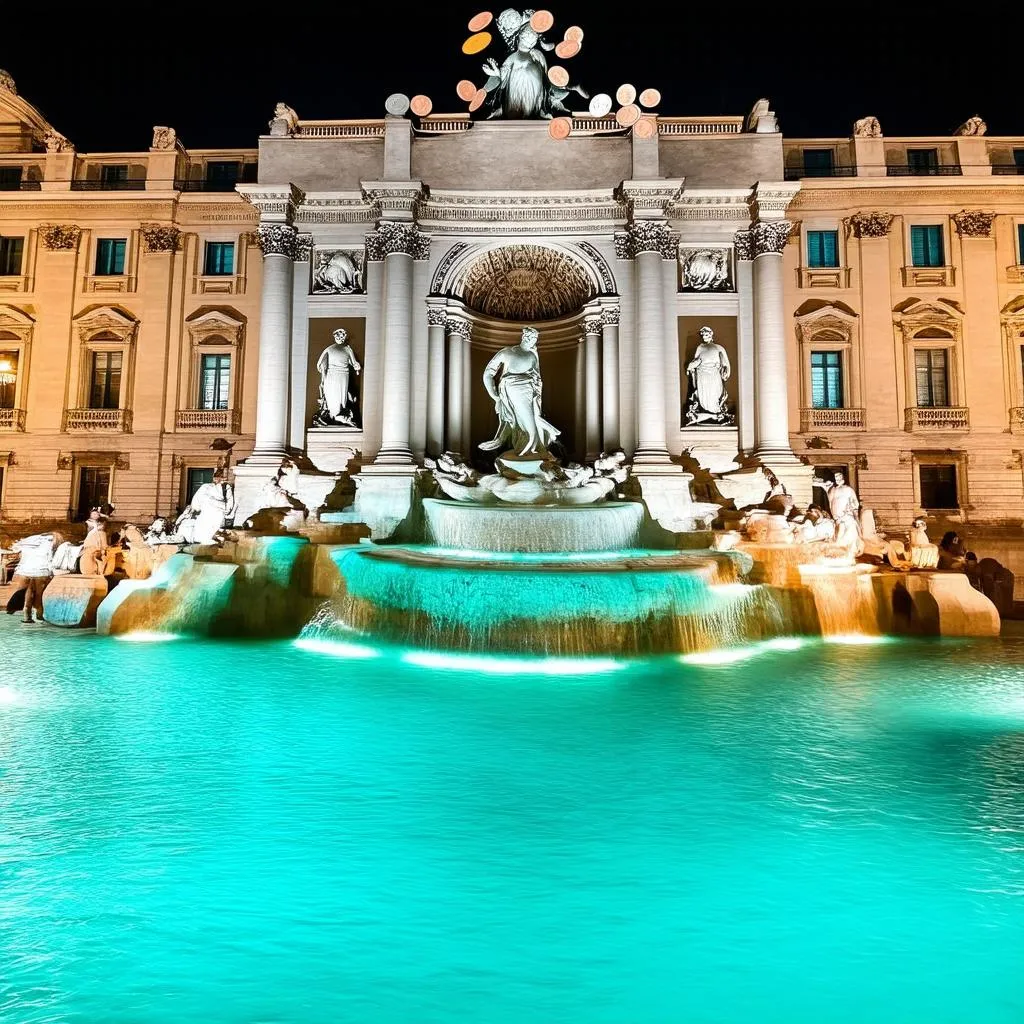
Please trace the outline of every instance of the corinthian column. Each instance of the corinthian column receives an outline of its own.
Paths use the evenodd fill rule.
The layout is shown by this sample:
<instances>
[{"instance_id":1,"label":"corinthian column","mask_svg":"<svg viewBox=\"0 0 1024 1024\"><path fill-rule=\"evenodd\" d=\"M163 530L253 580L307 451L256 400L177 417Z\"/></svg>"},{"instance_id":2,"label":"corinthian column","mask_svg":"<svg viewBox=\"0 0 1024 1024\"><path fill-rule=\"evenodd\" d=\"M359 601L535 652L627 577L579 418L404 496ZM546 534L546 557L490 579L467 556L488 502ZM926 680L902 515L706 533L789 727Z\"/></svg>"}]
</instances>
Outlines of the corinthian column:
<instances>
[{"instance_id":1,"label":"corinthian column","mask_svg":"<svg viewBox=\"0 0 1024 1024\"><path fill-rule=\"evenodd\" d=\"M589 462L594 460L600 452L601 443L600 374L600 337L602 326L602 317L598 314L585 316L583 322L584 329L585 391L584 403L585 415L585 459Z\"/></svg>"},{"instance_id":2,"label":"corinthian column","mask_svg":"<svg viewBox=\"0 0 1024 1024\"><path fill-rule=\"evenodd\" d=\"M619 342L618 338L620 311L618 307L606 307L602 312L602 445L604 451L614 451L620 444L619 422L620 418L619 401Z\"/></svg>"},{"instance_id":3,"label":"corinthian column","mask_svg":"<svg viewBox=\"0 0 1024 1024\"><path fill-rule=\"evenodd\" d=\"M662 220L638 220L630 225L626 243L627 255L634 259L636 267L637 301L637 386L638 440L634 464L666 464L670 462L666 438L665 383L664 276L662 266L663 259L675 259L677 247L666 222Z\"/></svg>"},{"instance_id":4,"label":"corinthian column","mask_svg":"<svg viewBox=\"0 0 1024 1024\"><path fill-rule=\"evenodd\" d=\"M375 465L414 465L410 442L412 294L413 259L427 259L429 252L429 241L412 223L381 221L377 231L367 236L367 257L371 260L384 262L384 342L381 446L374 461Z\"/></svg>"},{"instance_id":5,"label":"corinthian column","mask_svg":"<svg viewBox=\"0 0 1024 1024\"><path fill-rule=\"evenodd\" d=\"M769 461L775 458L794 459L789 440L788 407L788 391L785 338L782 253L791 229L789 221L756 222L750 231L749 240L753 256L754 330L757 396L757 441L755 455Z\"/></svg>"},{"instance_id":6,"label":"corinthian column","mask_svg":"<svg viewBox=\"0 0 1024 1024\"><path fill-rule=\"evenodd\" d=\"M426 450L429 455L436 456L444 450L444 388L445 366L445 328L446 316L444 308L436 305L429 305L427 312L428 338L428 371L426 405Z\"/></svg>"},{"instance_id":7,"label":"corinthian column","mask_svg":"<svg viewBox=\"0 0 1024 1024\"><path fill-rule=\"evenodd\" d=\"M297 254L297 233L295 228L286 224L269 223L260 225L257 230L259 244L264 256L262 285L255 446L250 461L276 462L285 456L288 424L289 374L293 289L293 261Z\"/></svg>"}]
</instances>

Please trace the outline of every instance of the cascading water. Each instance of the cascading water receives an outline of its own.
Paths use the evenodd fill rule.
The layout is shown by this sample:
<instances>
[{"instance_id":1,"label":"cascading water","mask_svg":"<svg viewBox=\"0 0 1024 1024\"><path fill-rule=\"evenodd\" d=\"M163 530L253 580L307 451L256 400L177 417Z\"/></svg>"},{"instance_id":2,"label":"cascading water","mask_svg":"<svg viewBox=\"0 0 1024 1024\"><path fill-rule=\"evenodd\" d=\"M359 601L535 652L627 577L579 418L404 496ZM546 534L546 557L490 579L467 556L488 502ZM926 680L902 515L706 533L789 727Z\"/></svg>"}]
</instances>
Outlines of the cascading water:
<instances>
[{"instance_id":1,"label":"cascading water","mask_svg":"<svg viewBox=\"0 0 1024 1024\"><path fill-rule=\"evenodd\" d=\"M702 651L779 634L783 625L770 589L737 583L736 559L727 555L631 551L607 552L599 556L464 555L435 548L402 547L377 549L365 547L340 549L333 554L341 579L341 592L303 629L303 638L320 639L366 633L386 641L436 649L564 655Z\"/></svg>"}]
</instances>

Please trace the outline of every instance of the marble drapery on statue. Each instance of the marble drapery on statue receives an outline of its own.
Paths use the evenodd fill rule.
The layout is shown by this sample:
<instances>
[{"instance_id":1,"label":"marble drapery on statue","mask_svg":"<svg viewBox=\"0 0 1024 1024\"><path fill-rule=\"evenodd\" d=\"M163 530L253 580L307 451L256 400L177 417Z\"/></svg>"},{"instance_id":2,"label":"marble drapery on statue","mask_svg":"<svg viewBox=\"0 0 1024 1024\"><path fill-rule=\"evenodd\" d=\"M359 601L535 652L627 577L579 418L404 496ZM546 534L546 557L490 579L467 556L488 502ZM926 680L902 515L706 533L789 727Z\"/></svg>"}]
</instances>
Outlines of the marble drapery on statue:
<instances>
[{"instance_id":1,"label":"marble drapery on statue","mask_svg":"<svg viewBox=\"0 0 1024 1024\"><path fill-rule=\"evenodd\" d=\"M835 471L835 485L829 491L830 510L836 525L836 543L847 548L854 557L863 551L863 544L860 526L860 501L854 489L846 482L843 472Z\"/></svg>"},{"instance_id":2,"label":"marble drapery on statue","mask_svg":"<svg viewBox=\"0 0 1024 1024\"><path fill-rule=\"evenodd\" d=\"M690 382L690 396L686 412L687 425L709 424L731 424L735 418L728 412L728 396L725 385L731 375L731 365L725 349L714 341L713 329L704 325L700 330L701 341L686 369Z\"/></svg>"},{"instance_id":3,"label":"marble drapery on statue","mask_svg":"<svg viewBox=\"0 0 1024 1024\"><path fill-rule=\"evenodd\" d=\"M220 532L233 521L236 509L236 504L233 490L222 471L216 471L212 482L201 485L176 523L175 532L186 544L213 544L218 542Z\"/></svg>"},{"instance_id":4,"label":"marble drapery on statue","mask_svg":"<svg viewBox=\"0 0 1024 1024\"><path fill-rule=\"evenodd\" d=\"M541 416L542 383L537 352L538 333L535 328L525 327L522 331L520 344L501 349L488 363L483 374L483 384L494 402L498 420L498 428L493 439L478 446L485 451L498 451L507 446L520 457L535 455L546 458L548 445L561 433Z\"/></svg>"},{"instance_id":5,"label":"marble drapery on statue","mask_svg":"<svg viewBox=\"0 0 1024 1024\"><path fill-rule=\"evenodd\" d=\"M350 392L351 376L360 374L361 366L347 338L347 332L341 327L333 333L334 340L320 355L317 365L321 380L318 410L314 419L314 425L320 426L337 425L356 426L355 415L355 395Z\"/></svg>"}]
</instances>

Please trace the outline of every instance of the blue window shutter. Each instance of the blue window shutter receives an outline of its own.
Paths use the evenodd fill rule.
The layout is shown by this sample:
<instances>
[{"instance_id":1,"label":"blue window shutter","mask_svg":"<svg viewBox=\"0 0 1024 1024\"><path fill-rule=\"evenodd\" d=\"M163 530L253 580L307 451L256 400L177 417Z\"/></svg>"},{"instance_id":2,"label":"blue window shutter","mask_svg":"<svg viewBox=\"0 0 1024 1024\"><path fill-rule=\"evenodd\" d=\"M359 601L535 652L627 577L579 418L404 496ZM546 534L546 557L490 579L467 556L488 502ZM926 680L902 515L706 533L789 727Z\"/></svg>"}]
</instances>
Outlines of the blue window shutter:
<instances>
[{"instance_id":1,"label":"blue window shutter","mask_svg":"<svg viewBox=\"0 0 1024 1024\"><path fill-rule=\"evenodd\" d=\"M124 274L126 246L126 240L122 239L118 239L114 241L114 252L113 259L114 265L113 274Z\"/></svg>"},{"instance_id":2,"label":"blue window shutter","mask_svg":"<svg viewBox=\"0 0 1024 1024\"><path fill-rule=\"evenodd\" d=\"M944 265L944 260L942 230L940 225L928 226L928 241L929 257L930 261L928 265L937 267Z\"/></svg>"},{"instance_id":3,"label":"blue window shutter","mask_svg":"<svg viewBox=\"0 0 1024 1024\"><path fill-rule=\"evenodd\" d=\"M911 227L911 261L913 266L917 267L926 265L926 233L924 227L915 225Z\"/></svg>"},{"instance_id":4,"label":"blue window shutter","mask_svg":"<svg viewBox=\"0 0 1024 1024\"><path fill-rule=\"evenodd\" d=\"M838 267L838 240L836 231L821 231L823 243L823 259L822 266L829 267Z\"/></svg>"},{"instance_id":5,"label":"blue window shutter","mask_svg":"<svg viewBox=\"0 0 1024 1024\"><path fill-rule=\"evenodd\" d=\"M812 408L825 408L825 373L822 359L823 353L811 352L811 374Z\"/></svg>"}]
</instances>

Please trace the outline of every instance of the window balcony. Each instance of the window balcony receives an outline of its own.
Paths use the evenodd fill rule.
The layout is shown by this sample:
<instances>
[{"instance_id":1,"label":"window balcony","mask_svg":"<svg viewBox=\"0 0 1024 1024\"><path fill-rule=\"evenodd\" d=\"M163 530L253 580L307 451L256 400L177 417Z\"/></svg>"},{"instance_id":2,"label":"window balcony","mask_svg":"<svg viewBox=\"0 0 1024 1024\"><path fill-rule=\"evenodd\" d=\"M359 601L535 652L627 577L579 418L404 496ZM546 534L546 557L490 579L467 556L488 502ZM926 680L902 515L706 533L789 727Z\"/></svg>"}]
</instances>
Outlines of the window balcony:
<instances>
[{"instance_id":1,"label":"window balcony","mask_svg":"<svg viewBox=\"0 0 1024 1024\"><path fill-rule=\"evenodd\" d=\"M74 191L122 191L145 190L146 183L145 178L129 178L131 179L110 180L106 181L81 179L70 181L70 189Z\"/></svg>"},{"instance_id":2,"label":"window balcony","mask_svg":"<svg viewBox=\"0 0 1024 1024\"><path fill-rule=\"evenodd\" d=\"M801 412L801 432L805 433L817 430L864 430L864 417L862 409L854 408L803 408Z\"/></svg>"},{"instance_id":3,"label":"window balcony","mask_svg":"<svg viewBox=\"0 0 1024 1024\"><path fill-rule=\"evenodd\" d=\"M240 410L227 409L221 410L193 409L195 410L178 410L176 418L176 429L181 430L188 430L236 434L240 433L240 425L241 415Z\"/></svg>"},{"instance_id":4,"label":"window balcony","mask_svg":"<svg viewBox=\"0 0 1024 1024\"><path fill-rule=\"evenodd\" d=\"M903 283L905 288L921 288L952 287L955 282L955 269L951 266L906 266L902 268L903 274Z\"/></svg>"},{"instance_id":5,"label":"window balcony","mask_svg":"<svg viewBox=\"0 0 1024 1024\"><path fill-rule=\"evenodd\" d=\"M23 432L25 428L25 411L20 409L12 408L0 408L0 431L12 431Z\"/></svg>"},{"instance_id":6,"label":"window balcony","mask_svg":"<svg viewBox=\"0 0 1024 1024\"><path fill-rule=\"evenodd\" d=\"M905 430L909 432L924 431L965 431L969 429L969 410L965 407L907 407L905 411Z\"/></svg>"},{"instance_id":7,"label":"window balcony","mask_svg":"<svg viewBox=\"0 0 1024 1024\"><path fill-rule=\"evenodd\" d=\"M132 418L131 409L108 409L78 408L65 410L64 431L83 431L116 432L126 433L131 432Z\"/></svg>"},{"instance_id":8,"label":"window balcony","mask_svg":"<svg viewBox=\"0 0 1024 1024\"><path fill-rule=\"evenodd\" d=\"M909 164L891 164L886 167L887 176L962 176L962 167L958 164L936 165L917 165Z\"/></svg>"},{"instance_id":9,"label":"window balcony","mask_svg":"<svg viewBox=\"0 0 1024 1024\"><path fill-rule=\"evenodd\" d=\"M856 167L839 165L827 166L807 166L802 164L784 169L784 179L788 181L810 178L853 177L857 174Z\"/></svg>"}]
</instances>

